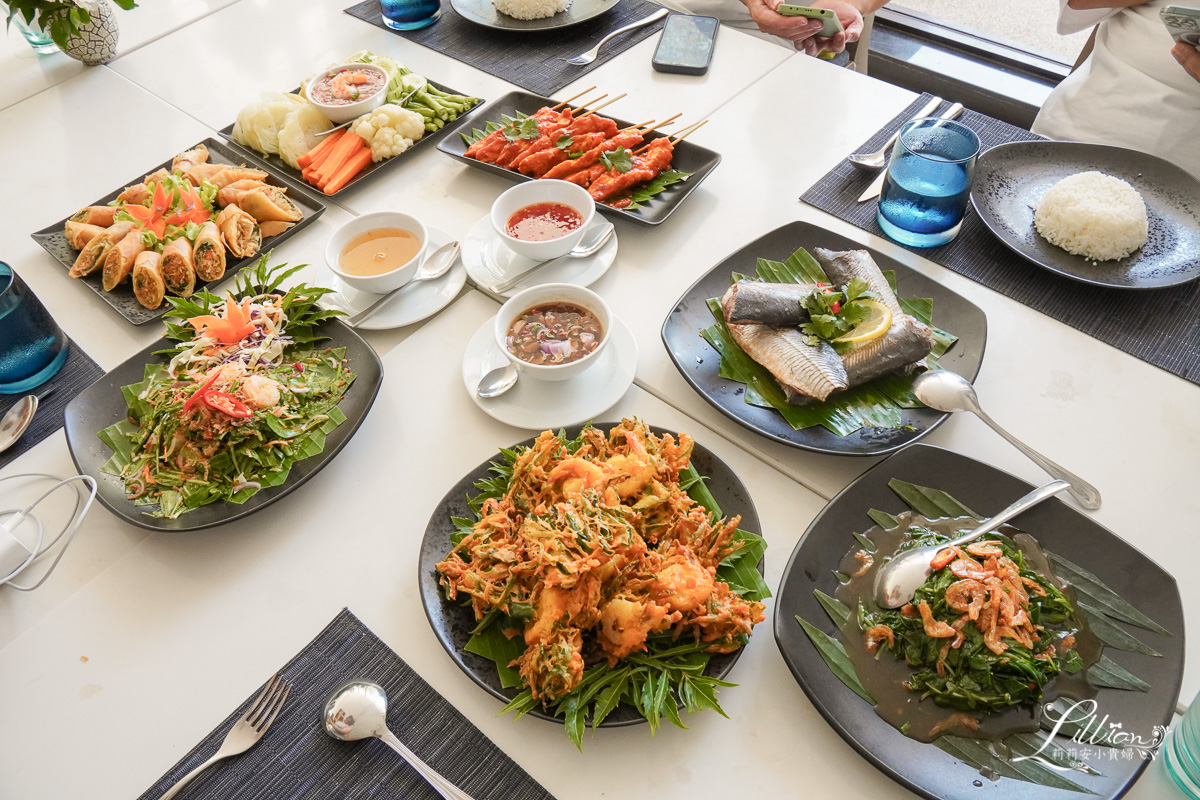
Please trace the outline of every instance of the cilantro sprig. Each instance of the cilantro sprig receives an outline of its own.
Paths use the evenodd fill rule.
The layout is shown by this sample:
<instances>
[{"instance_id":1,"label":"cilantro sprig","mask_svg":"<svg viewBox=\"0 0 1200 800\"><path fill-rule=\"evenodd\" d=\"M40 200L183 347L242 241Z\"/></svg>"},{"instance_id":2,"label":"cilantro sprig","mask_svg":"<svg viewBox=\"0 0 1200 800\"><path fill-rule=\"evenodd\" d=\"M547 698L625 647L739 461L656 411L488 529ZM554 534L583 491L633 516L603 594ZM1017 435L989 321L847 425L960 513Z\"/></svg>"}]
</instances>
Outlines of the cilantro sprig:
<instances>
[{"instance_id":1,"label":"cilantro sprig","mask_svg":"<svg viewBox=\"0 0 1200 800\"><path fill-rule=\"evenodd\" d=\"M822 340L830 342L846 334L867 317L870 311L862 305L854 305L853 301L859 299L878 299L877 293L869 291L867 281L856 277L839 290L834 287L818 287L801 300L801 307L809 313L810 320L800 325L801 332L806 335L806 343L814 347Z\"/></svg>"},{"instance_id":2,"label":"cilantro sprig","mask_svg":"<svg viewBox=\"0 0 1200 800\"><path fill-rule=\"evenodd\" d=\"M633 167L632 153L624 147L618 147L614 150L603 153L600 157L600 161L604 164L607 169L616 171L623 174L629 172Z\"/></svg>"},{"instance_id":3,"label":"cilantro sprig","mask_svg":"<svg viewBox=\"0 0 1200 800\"><path fill-rule=\"evenodd\" d=\"M512 142L519 139L528 140L537 138L540 134L536 120L531 117L525 117L525 118L514 120L502 128L503 134L508 142Z\"/></svg>"}]
</instances>

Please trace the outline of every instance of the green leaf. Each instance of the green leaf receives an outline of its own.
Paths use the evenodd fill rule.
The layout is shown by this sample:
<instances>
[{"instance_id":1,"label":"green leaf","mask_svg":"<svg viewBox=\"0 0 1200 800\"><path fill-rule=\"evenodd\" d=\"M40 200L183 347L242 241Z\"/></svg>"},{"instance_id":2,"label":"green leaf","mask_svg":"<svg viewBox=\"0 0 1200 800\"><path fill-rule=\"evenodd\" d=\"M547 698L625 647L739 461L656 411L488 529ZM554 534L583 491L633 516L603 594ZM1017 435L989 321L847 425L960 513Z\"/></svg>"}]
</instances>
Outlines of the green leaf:
<instances>
[{"instance_id":1,"label":"green leaf","mask_svg":"<svg viewBox=\"0 0 1200 800\"><path fill-rule=\"evenodd\" d=\"M463 650L495 662L503 688L513 688L521 686L523 682L517 669L508 665L514 660L520 657L525 649L522 637L516 636L510 639L504 635L501 622L496 622L478 634L471 637Z\"/></svg>"},{"instance_id":2,"label":"green leaf","mask_svg":"<svg viewBox=\"0 0 1200 800\"><path fill-rule=\"evenodd\" d=\"M1076 603L1077 608L1087 614L1089 624L1093 632L1104 645L1120 650L1140 653L1151 656L1162 658L1162 654L1145 644L1104 615L1102 611L1081 600Z\"/></svg>"},{"instance_id":3,"label":"green leaf","mask_svg":"<svg viewBox=\"0 0 1200 800\"><path fill-rule=\"evenodd\" d=\"M647 182L637 185L629 195L630 203L622 207L628 210L632 210L640 207L661 193L670 186L687 180L693 174L672 170L667 170Z\"/></svg>"},{"instance_id":4,"label":"green leaf","mask_svg":"<svg viewBox=\"0 0 1200 800\"><path fill-rule=\"evenodd\" d=\"M814 595L839 629L843 628L852 615L852 610L843 603L835 598L819 590L814 590Z\"/></svg>"},{"instance_id":5,"label":"green leaf","mask_svg":"<svg viewBox=\"0 0 1200 800\"><path fill-rule=\"evenodd\" d=\"M875 704L874 700L859 680L854 666L841 643L797 615L796 620L804 630L829 668L846 686L871 705Z\"/></svg>"},{"instance_id":6,"label":"green leaf","mask_svg":"<svg viewBox=\"0 0 1200 800\"><path fill-rule=\"evenodd\" d=\"M632 153L624 147L617 147L616 149L602 153L599 160L605 166L607 170L614 170L622 174L629 172L633 167Z\"/></svg>"},{"instance_id":7,"label":"green leaf","mask_svg":"<svg viewBox=\"0 0 1200 800\"><path fill-rule=\"evenodd\" d=\"M1033 760L1014 761L995 755L987 743L981 740L952 735L943 735L934 740L934 745L976 770L990 770L1000 776L1049 787L1087 794L1094 793L1062 776L1060 772L1045 766Z\"/></svg>"},{"instance_id":8,"label":"green leaf","mask_svg":"<svg viewBox=\"0 0 1200 800\"><path fill-rule=\"evenodd\" d=\"M1102 655L1100 659L1087 670L1087 681L1093 686L1143 692L1149 692L1150 685L1127 670L1105 655Z\"/></svg>"},{"instance_id":9,"label":"green leaf","mask_svg":"<svg viewBox=\"0 0 1200 800\"><path fill-rule=\"evenodd\" d=\"M1108 587L1096 576L1061 556L1051 552L1045 554L1054 565L1056 574L1074 588L1092 607L1109 616L1142 628L1165 635L1172 635L1166 629L1135 608L1122 597Z\"/></svg>"},{"instance_id":10,"label":"green leaf","mask_svg":"<svg viewBox=\"0 0 1200 800\"><path fill-rule=\"evenodd\" d=\"M872 509L868 511L868 516L878 525L885 530L890 530L900 525L901 523L900 519L895 516L883 511L876 509Z\"/></svg>"},{"instance_id":11,"label":"green leaf","mask_svg":"<svg viewBox=\"0 0 1200 800\"><path fill-rule=\"evenodd\" d=\"M939 490L923 487L893 478L887 485L916 513L929 519L937 519L945 517L972 517L978 520L982 518L948 494Z\"/></svg>"},{"instance_id":12,"label":"green leaf","mask_svg":"<svg viewBox=\"0 0 1200 800\"><path fill-rule=\"evenodd\" d=\"M512 142L519 140L529 140L536 139L540 134L536 121L532 118L527 117L518 120L514 120L505 125L503 133L507 141Z\"/></svg>"}]
</instances>

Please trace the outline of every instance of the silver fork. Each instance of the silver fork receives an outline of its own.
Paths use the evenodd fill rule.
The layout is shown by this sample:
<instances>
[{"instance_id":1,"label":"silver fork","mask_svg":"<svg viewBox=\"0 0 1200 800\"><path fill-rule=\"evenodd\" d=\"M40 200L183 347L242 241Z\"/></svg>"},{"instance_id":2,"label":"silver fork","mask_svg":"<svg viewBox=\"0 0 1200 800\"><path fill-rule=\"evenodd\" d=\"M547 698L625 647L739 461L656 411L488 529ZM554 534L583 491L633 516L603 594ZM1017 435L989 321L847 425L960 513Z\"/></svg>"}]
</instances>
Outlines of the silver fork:
<instances>
[{"instance_id":1,"label":"silver fork","mask_svg":"<svg viewBox=\"0 0 1200 800\"><path fill-rule=\"evenodd\" d=\"M611 39L623 33L651 23L669 14L671 10L663 8L653 14L622 27L605 36L595 47L574 57L562 59L572 64L582 66L590 64L595 61L598 56L600 48Z\"/></svg>"},{"instance_id":2,"label":"silver fork","mask_svg":"<svg viewBox=\"0 0 1200 800\"><path fill-rule=\"evenodd\" d=\"M161 800L168 800L173 797L196 776L213 764L225 758L245 752L258 742L277 717L291 689L290 683L279 678L276 672L249 709L232 727L217 752L211 757L181 778L175 785L162 796Z\"/></svg>"}]
</instances>

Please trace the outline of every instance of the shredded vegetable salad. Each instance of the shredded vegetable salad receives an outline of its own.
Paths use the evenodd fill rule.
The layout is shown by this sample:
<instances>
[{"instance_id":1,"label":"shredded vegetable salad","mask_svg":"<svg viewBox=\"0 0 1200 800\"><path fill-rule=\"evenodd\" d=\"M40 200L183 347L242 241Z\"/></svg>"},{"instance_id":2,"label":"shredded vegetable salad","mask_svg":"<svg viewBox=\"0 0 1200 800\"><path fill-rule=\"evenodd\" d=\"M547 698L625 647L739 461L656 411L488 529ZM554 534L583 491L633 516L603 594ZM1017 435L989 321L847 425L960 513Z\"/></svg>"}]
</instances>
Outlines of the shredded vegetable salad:
<instances>
[{"instance_id":1,"label":"shredded vegetable salad","mask_svg":"<svg viewBox=\"0 0 1200 800\"><path fill-rule=\"evenodd\" d=\"M285 292L278 288L284 279L300 268L267 267L265 255L256 268L242 274L235 291L222 298L203 292L187 299L171 298L174 309L167 314L168 335L182 343L159 354L170 357L167 362L148 364L142 382L122 388L130 416L98 434L115 452L103 469L124 479L127 496L137 506L158 506L149 515L172 519L194 508L221 500L242 503L263 488L283 484L293 463L321 452L326 435L346 419L337 404L355 378L346 365L344 348L301 347L318 339L314 326L339 312L317 310L314 302L328 290L299 285Z\"/></svg>"}]
</instances>

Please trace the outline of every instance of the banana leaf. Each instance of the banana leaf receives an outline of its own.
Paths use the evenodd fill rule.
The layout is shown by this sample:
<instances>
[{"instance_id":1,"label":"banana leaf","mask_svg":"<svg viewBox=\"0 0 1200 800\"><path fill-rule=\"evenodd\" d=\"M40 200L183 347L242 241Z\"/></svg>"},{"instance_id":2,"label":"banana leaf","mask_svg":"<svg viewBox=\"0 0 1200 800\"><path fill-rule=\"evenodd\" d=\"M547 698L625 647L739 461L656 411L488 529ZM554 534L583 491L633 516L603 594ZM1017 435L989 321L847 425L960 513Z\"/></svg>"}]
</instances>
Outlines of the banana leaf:
<instances>
[{"instance_id":1,"label":"banana leaf","mask_svg":"<svg viewBox=\"0 0 1200 800\"><path fill-rule=\"evenodd\" d=\"M805 406L788 405L783 389L767 369L748 356L733 340L716 297L706 301L716 323L700 333L721 356L718 376L747 385L743 397L746 404L775 409L796 430L820 426L839 436L847 436L864 427L891 429L902 427L902 409L923 407L911 392L913 375L888 375L836 394L824 402ZM754 277L733 272L730 283L749 277L772 283L797 283L801 284L830 283L818 261L801 247L783 262L758 258ZM932 328L932 300L927 298L898 298L903 310ZM937 368L937 357L945 353L957 339L951 334L934 327L935 348L925 361L930 368ZM896 287L894 271L884 271L885 275L894 292Z\"/></svg>"}]
</instances>

